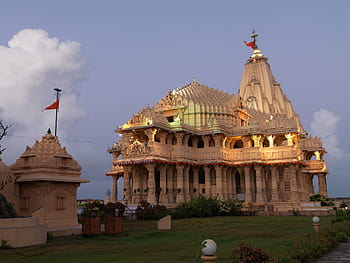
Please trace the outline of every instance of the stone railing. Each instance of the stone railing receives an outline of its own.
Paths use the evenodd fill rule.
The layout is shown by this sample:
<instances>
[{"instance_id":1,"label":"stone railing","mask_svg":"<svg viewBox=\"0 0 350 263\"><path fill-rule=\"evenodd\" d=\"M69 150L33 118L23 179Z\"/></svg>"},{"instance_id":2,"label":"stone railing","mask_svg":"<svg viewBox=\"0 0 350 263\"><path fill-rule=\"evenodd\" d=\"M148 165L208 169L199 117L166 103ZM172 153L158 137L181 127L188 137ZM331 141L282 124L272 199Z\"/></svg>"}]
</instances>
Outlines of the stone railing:
<instances>
[{"instance_id":1,"label":"stone railing","mask_svg":"<svg viewBox=\"0 0 350 263\"><path fill-rule=\"evenodd\" d=\"M151 145L129 145L123 152L123 158L137 158L156 157L174 160L190 160L203 162L212 161L222 161L238 163L244 162L277 161L297 161L298 157L297 150L292 146L282 146L258 148L253 147L249 148L230 149L222 148L219 150L215 147L204 148L188 147L173 145L166 145L156 142Z\"/></svg>"},{"instance_id":2,"label":"stone railing","mask_svg":"<svg viewBox=\"0 0 350 263\"><path fill-rule=\"evenodd\" d=\"M325 161L321 160L309 160L305 161L305 162L307 166L304 169L309 172L314 171L312 172L318 171L322 171L326 170Z\"/></svg>"}]
</instances>

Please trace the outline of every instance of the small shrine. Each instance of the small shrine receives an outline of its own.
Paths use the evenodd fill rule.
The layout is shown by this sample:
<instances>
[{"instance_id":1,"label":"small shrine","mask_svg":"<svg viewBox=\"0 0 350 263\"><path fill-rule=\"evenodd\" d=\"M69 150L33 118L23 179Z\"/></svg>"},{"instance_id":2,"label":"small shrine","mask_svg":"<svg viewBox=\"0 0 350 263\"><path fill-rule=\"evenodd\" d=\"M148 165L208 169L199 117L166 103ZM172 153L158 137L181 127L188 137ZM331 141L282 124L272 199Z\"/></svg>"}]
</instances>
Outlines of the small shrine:
<instances>
[{"instance_id":1,"label":"small shrine","mask_svg":"<svg viewBox=\"0 0 350 263\"><path fill-rule=\"evenodd\" d=\"M24 152L10 168L15 179L15 186L10 194L7 189L6 197L10 200L16 197L15 207L21 216L32 216L33 212L38 217L42 224L48 225L50 231L67 229L80 227L77 220L77 189L81 183L86 183L90 181L81 178L81 167L77 161L67 152L65 147L61 147L57 136L53 136L50 130L43 136L41 141L36 141L32 147L27 146Z\"/></svg>"}]
</instances>

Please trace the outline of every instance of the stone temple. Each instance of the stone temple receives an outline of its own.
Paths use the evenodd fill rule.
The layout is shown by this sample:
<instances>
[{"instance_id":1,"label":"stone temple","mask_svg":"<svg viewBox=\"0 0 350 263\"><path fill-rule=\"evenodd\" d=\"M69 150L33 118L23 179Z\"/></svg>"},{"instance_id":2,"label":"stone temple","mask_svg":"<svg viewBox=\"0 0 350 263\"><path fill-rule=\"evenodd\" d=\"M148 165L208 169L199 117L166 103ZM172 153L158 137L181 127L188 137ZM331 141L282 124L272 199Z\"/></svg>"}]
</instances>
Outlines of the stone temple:
<instances>
[{"instance_id":1,"label":"stone temple","mask_svg":"<svg viewBox=\"0 0 350 263\"><path fill-rule=\"evenodd\" d=\"M113 156L111 169L106 175L113 177L112 201L117 201L117 179L123 178L122 200L130 204L137 204L144 199L151 203L172 206L200 195L209 196L216 198L241 200L248 204L259 206L268 206L271 211L285 211L298 208L310 198L316 191L322 195L327 195L326 176L328 172L323 157L326 152L319 137L310 137L303 127L292 105L273 76L268 60L255 45L253 53L246 63L243 72L238 95L229 94L199 83L195 80L182 88L171 90L153 107L148 106L142 109L123 125L116 128L115 132L121 134L121 139L108 150Z\"/></svg>"}]
</instances>

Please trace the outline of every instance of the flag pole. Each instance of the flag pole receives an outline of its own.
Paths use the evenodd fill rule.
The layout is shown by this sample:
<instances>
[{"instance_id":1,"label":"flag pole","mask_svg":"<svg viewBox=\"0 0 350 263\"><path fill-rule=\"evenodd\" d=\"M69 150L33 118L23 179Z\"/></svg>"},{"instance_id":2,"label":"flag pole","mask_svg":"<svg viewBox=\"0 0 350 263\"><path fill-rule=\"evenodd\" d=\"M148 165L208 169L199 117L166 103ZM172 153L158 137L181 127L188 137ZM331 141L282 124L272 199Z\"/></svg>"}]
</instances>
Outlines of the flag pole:
<instances>
[{"instance_id":1,"label":"flag pole","mask_svg":"<svg viewBox=\"0 0 350 263\"><path fill-rule=\"evenodd\" d=\"M55 136L57 136L57 127L58 111L58 107L56 108L55 119ZM59 99L59 93L63 90L56 88L53 90L56 91L56 101L60 100Z\"/></svg>"}]
</instances>

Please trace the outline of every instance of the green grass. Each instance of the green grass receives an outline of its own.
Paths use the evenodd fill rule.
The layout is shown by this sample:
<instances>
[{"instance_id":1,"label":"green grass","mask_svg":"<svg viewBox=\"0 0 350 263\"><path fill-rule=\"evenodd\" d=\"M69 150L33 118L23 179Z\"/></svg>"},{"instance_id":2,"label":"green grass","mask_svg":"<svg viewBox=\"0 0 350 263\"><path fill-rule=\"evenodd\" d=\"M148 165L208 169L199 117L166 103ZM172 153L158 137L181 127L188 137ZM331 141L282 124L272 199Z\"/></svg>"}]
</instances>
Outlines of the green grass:
<instances>
[{"instance_id":1,"label":"green grass","mask_svg":"<svg viewBox=\"0 0 350 263\"><path fill-rule=\"evenodd\" d=\"M299 239L305 234L313 231L311 217L216 217L212 218L199 218L172 220L172 231L157 231L156 226L156 221L130 222L124 222L124 232L117 235L103 235L87 238L80 236L72 236L55 238L48 243L44 245L15 249L0 249L0 263L21 262L48 262L52 263L59 262L101 262L105 263L112 262L130 262L134 263L161 262L171 263L186 262L199 262L201 241L208 238L215 240L218 247L218 262L233 262L230 258L232 251L239 243L243 242L255 247L265 249L272 257L279 257L287 253L293 242ZM330 225L330 221L335 217L321 217L321 229Z\"/></svg>"}]
</instances>

